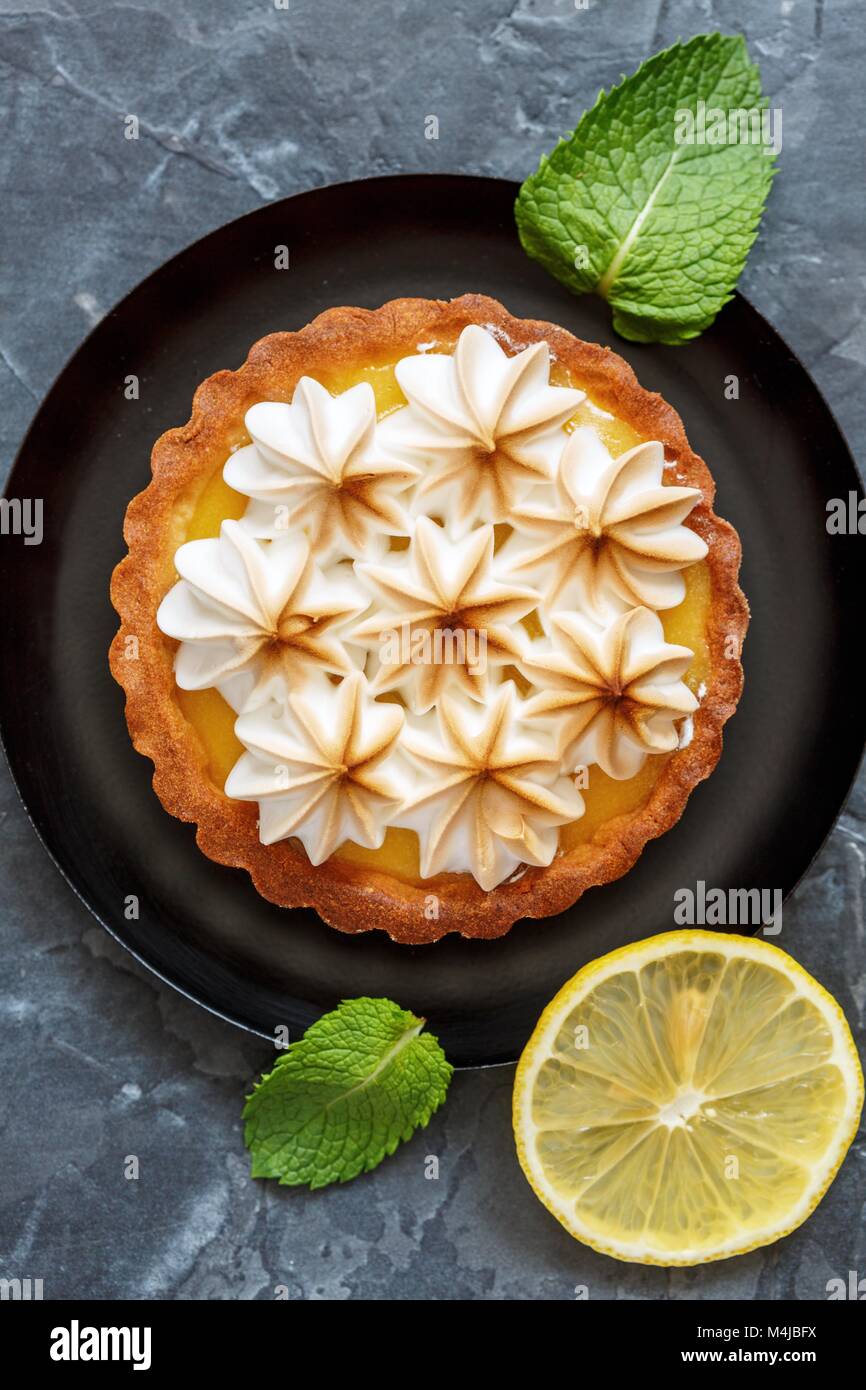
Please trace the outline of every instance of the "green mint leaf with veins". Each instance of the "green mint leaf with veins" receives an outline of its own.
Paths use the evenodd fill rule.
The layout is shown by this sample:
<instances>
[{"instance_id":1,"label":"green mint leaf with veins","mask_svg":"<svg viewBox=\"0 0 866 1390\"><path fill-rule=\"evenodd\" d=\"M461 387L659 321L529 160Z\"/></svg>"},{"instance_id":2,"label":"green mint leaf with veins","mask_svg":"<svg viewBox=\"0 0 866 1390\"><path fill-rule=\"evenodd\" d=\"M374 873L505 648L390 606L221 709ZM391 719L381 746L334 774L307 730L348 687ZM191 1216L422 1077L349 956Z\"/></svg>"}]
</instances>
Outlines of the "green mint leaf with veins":
<instances>
[{"instance_id":1,"label":"green mint leaf with veins","mask_svg":"<svg viewBox=\"0 0 866 1390\"><path fill-rule=\"evenodd\" d=\"M292 1044L249 1096L244 1110L245 1140L252 1156L252 1177L277 1178L281 1184L319 1188L335 1182L345 1182L375 1167L419 1127L424 1127L444 1100L453 1071L435 1037L421 1031L425 1022L386 999L361 998L346 1001L312 1025L300 1041Z\"/></svg>"},{"instance_id":2,"label":"green mint leaf with veins","mask_svg":"<svg viewBox=\"0 0 866 1390\"><path fill-rule=\"evenodd\" d=\"M698 36L655 55L608 93L601 92L594 107L584 114L571 136L563 139L522 186L516 204L516 220L523 248L574 293L597 292L610 301L615 329L628 340L678 345L703 332L731 297L755 236L774 172L774 155L760 124L765 107L758 68L750 62L743 38L712 34ZM715 109L730 119L719 129L743 132L732 144L677 140L689 131L680 112L689 110L699 119L693 133L701 135L699 101L704 103L704 134L710 134ZM749 122L733 125L730 112L753 113Z\"/></svg>"}]
</instances>

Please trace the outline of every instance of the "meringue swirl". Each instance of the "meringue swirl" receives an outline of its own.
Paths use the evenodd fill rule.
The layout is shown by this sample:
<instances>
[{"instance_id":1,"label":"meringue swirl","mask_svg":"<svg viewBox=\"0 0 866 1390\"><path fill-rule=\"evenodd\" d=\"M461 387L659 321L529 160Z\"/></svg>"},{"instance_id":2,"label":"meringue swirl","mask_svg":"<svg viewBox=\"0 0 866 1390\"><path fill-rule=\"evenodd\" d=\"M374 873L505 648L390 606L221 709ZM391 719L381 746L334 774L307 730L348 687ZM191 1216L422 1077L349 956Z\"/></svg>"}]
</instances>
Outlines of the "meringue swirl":
<instances>
[{"instance_id":1,"label":"meringue swirl","mask_svg":"<svg viewBox=\"0 0 866 1390\"><path fill-rule=\"evenodd\" d=\"M663 484L664 450L658 441L643 442L614 459L591 427L575 429L562 452L554 484L512 512L515 535L506 554L515 575L540 584L547 604L574 604L602 612L635 606L667 609L681 604L686 590L681 569L705 557L708 547L701 537L682 524L702 496L698 489Z\"/></svg>"},{"instance_id":2,"label":"meringue swirl","mask_svg":"<svg viewBox=\"0 0 866 1390\"><path fill-rule=\"evenodd\" d=\"M309 542L301 535L285 536L264 546L234 520L223 521L219 538L190 541L177 550L174 563L180 578L163 599L155 618L161 631L181 642L175 657L175 679L183 690L200 690L215 686L236 711L255 706L305 680L315 670L346 676L354 667L340 638L340 629L367 606L367 600L349 574L325 576L313 559Z\"/></svg>"},{"instance_id":3,"label":"meringue swirl","mask_svg":"<svg viewBox=\"0 0 866 1390\"><path fill-rule=\"evenodd\" d=\"M382 632L401 630L409 641L400 641L400 660L390 663L380 658L372 686L376 693L397 690L411 710L417 713L428 711L446 689L460 689L474 699L483 700L488 692L489 667L512 663L521 656L522 645L510 626L537 606L538 595L531 587L502 584L493 575L494 532L491 526L481 526L460 541L451 541L443 528L423 516L418 521L405 559L389 565L355 564L356 573L378 601L375 611L353 627L353 640L383 651ZM411 663L411 652L420 632L480 635L484 661L478 661L474 642L462 642L463 661Z\"/></svg>"},{"instance_id":4,"label":"meringue swirl","mask_svg":"<svg viewBox=\"0 0 866 1390\"><path fill-rule=\"evenodd\" d=\"M235 732L245 750L225 781L226 796L258 803L261 842L296 839L317 866L348 842L378 850L391 826L413 830L419 839L420 877L469 873L488 892L527 866L546 867L560 850L560 829L585 814L574 771L595 765L614 780L635 777L649 757L671 754L687 737L698 701L684 681L694 654L666 641L658 612L678 606L685 593L683 570L707 554L706 542L685 522L702 494L665 481L664 448L650 440L613 458L590 424L567 431L585 392L550 384L550 351L543 341L510 356L489 331L470 324L451 353L418 351L394 368L407 403L377 423L374 392L366 382L335 396L310 377L300 378L290 402L258 401L245 414L251 442L227 459L223 478L250 501L240 521L223 521L218 537L186 543L175 553L176 581L157 609L157 626L176 643L174 677L181 690L217 689L236 712Z\"/></svg>"},{"instance_id":5,"label":"meringue swirl","mask_svg":"<svg viewBox=\"0 0 866 1390\"><path fill-rule=\"evenodd\" d=\"M631 778L640 770L649 754L667 753L678 747L679 733L675 722L694 712L699 702L682 680L694 654L687 648L667 643L658 615L643 607L628 611L601 629L581 615L561 613L553 615L554 647L550 654L537 656L523 667L536 682L546 687L528 701L527 714L553 716L561 726L567 745L566 762L571 768L598 764L607 775L618 780Z\"/></svg>"},{"instance_id":6,"label":"meringue swirl","mask_svg":"<svg viewBox=\"0 0 866 1390\"><path fill-rule=\"evenodd\" d=\"M491 890L523 864L547 866L557 851L559 827L582 816L585 804L571 779L563 773L559 749L540 723L524 717L513 682L504 683L486 707L444 695L438 705L438 731L427 725L407 725L401 743L418 773L417 789L406 795L396 823L417 831L421 847L421 876L426 878L441 872L471 872L483 890Z\"/></svg>"},{"instance_id":7,"label":"meringue swirl","mask_svg":"<svg viewBox=\"0 0 866 1390\"><path fill-rule=\"evenodd\" d=\"M381 433L377 434L375 399L370 383L360 383L336 398L312 378L301 377L290 404L261 401L246 412L245 425L253 443L235 452L224 466L224 478L230 487L255 500L244 521L257 535L270 538L288 530L302 530L322 563L341 553L362 557L385 547L388 535L408 536L411 524L399 496L418 475L416 466L387 457L382 448Z\"/></svg>"},{"instance_id":8,"label":"meringue swirl","mask_svg":"<svg viewBox=\"0 0 866 1390\"><path fill-rule=\"evenodd\" d=\"M400 783L388 765L405 719L399 706L373 701L363 674L356 671L335 687L326 683L306 694L290 694L284 706L276 703L242 713L234 729L247 750L228 774L226 795L259 802L260 838L266 845L294 835L301 840L312 863L320 864L348 839L368 848L380 848L391 815L402 803Z\"/></svg>"},{"instance_id":9,"label":"meringue swirl","mask_svg":"<svg viewBox=\"0 0 866 1390\"><path fill-rule=\"evenodd\" d=\"M395 374L409 404L383 421L378 434L390 453L424 470L413 497L414 508L431 514L444 505L456 533L463 533L480 521L495 523L508 521L513 508L532 484L553 477L563 442L562 427L585 398L585 392L549 384L550 353L546 343L538 343L509 358L490 333L475 324L462 331L453 355L425 354L401 360Z\"/></svg>"}]
</instances>

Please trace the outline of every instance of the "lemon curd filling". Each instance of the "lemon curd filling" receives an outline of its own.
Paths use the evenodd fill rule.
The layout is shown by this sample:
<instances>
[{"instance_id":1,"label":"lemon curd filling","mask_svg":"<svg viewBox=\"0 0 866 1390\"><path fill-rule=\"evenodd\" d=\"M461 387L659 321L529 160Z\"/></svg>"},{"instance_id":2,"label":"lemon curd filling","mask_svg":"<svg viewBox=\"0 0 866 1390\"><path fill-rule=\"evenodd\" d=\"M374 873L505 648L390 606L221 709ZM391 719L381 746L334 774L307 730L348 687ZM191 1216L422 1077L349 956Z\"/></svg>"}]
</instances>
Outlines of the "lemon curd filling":
<instances>
[{"instance_id":1,"label":"lemon curd filling","mask_svg":"<svg viewBox=\"0 0 866 1390\"><path fill-rule=\"evenodd\" d=\"M579 851L606 821L639 810L646 802L667 761L666 755L650 756L638 774L625 782L612 779L596 766L589 769L587 786L580 786L586 809L582 819L561 828L560 841L563 851ZM701 698L710 674L706 631L711 599L710 574L705 560L683 570L687 593L679 607L659 613L666 640L692 649L695 656L683 680ZM186 691L176 687L174 695L186 720L195 728L205 750L210 778L221 790L230 771L244 751L234 732L236 714L216 690ZM228 486L222 478L223 458L204 487L175 517L176 543L218 536L222 521L242 517L249 499ZM409 882L419 882L419 843L415 831L390 826L381 849L370 850L348 842L336 851L337 857L382 870ZM335 396L364 381L372 386L380 421L407 403L395 377L396 359L351 370L317 373L315 378ZM632 427L601 410L587 398L563 428L567 433L581 425L591 425L613 456L619 455L642 441ZM581 386L557 364L551 372L552 384ZM522 622L531 638L541 634L538 617L532 612ZM242 431L230 441L232 451L250 442ZM497 546L504 541L510 527L496 527ZM392 548L401 550L408 543L405 538L395 538ZM436 344L430 350L450 352L453 344ZM166 590L176 579L173 569L166 576ZM505 672L521 685L519 673Z\"/></svg>"}]
</instances>

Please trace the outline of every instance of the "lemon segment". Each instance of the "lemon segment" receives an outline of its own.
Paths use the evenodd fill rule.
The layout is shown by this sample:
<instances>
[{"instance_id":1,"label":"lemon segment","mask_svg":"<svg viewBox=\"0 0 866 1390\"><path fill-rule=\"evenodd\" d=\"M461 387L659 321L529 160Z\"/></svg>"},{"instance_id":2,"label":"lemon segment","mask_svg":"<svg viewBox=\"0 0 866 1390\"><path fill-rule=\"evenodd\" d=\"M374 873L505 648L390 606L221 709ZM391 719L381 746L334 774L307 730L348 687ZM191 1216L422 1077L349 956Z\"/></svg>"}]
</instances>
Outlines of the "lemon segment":
<instances>
[{"instance_id":1,"label":"lemon segment","mask_svg":"<svg viewBox=\"0 0 866 1390\"><path fill-rule=\"evenodd\" d=\"M514 1092L514 1126L519 1160L535 1193L574 1237L622 1260L670 1265L690 1265L743 1253L789 1233L811 1213L834 1177L856 1132L863 1101L863 1075L848 1025L837 1002L785 952L763 940L699 931L677 931L631 945L591 963L567 983L544 1012L518 1064Z\"/></svg>"}]
</instances>

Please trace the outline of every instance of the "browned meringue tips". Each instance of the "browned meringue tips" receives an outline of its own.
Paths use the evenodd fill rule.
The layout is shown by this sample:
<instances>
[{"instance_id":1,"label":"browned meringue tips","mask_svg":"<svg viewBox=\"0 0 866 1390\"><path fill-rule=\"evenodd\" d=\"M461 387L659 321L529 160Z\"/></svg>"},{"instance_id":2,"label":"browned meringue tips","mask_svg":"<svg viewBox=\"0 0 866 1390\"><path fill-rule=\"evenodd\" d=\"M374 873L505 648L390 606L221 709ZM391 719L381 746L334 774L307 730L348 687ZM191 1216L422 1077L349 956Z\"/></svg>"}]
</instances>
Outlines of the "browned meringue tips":
<instances>
[{"instance_id":1,"label":"browned meringue tips","mask_svg":"<svg viewBox=\"0 0 866 1390\"><path fill-rule=\"evenodd\" d=\"M375 310L330 309L298 333L276 333L256 343L240 371L217 373L196 390L191 420L155 442L151 483L129 505L124 534L130 551L114 573L111 597L122 623L111 649L111 669L127 695L127 721L135 747L154 762L154 787L168 812L196 824L200 850L218 863L245 868L261 895L284 907L310 906L341 931L385 930L398 942L428 943L451 931L482 938L501 936L519 917L545 917L572 905L586 889L627 873L648 841L676 823L694 786L714 769L743 682L739 654L749 614L737 581L741 547L733 529L714 514L711 471L690 448L679 415L659 396L643 390L624 360L551 324L515 319L492 299L468 294L452 302L400 299Z\"/></svg>"}]
</instances>

